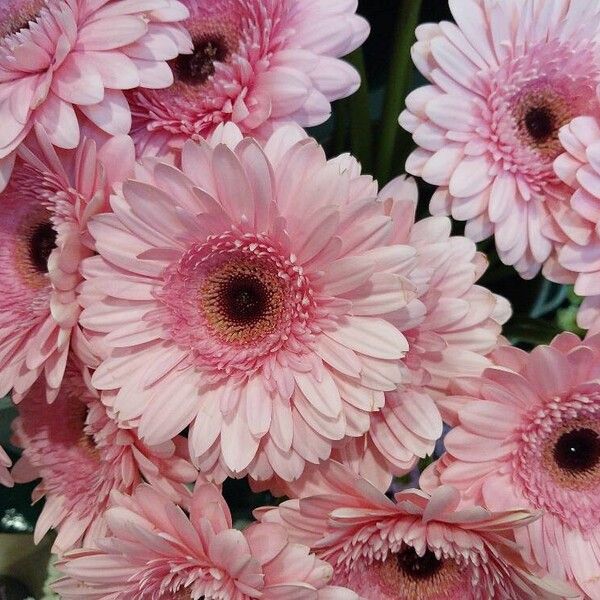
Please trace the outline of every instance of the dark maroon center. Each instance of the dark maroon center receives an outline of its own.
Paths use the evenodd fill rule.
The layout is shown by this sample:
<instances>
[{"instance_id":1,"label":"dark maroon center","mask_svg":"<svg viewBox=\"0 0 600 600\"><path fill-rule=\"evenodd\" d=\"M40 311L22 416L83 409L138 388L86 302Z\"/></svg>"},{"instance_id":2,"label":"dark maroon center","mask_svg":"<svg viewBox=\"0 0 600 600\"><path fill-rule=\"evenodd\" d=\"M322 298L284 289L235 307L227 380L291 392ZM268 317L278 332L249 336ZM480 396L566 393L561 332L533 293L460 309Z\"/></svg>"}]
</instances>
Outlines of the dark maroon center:
<instances>
[{"instance_id":1,"label":"dark maroon center","mask_svg":"<svg viewBox=\"0 0 600 600\"><path fill-rule=\"evenodd\" d=\"M255 323L263 317L268 308L269 302L268 292L263 284L257 277L250 275L238 275L232 278L223 285L220 295L221 304L224 312L228 319L233 322L248 325Z\"/></svg>"},{"instance_id":2,"label":"dark maroon center","mask_svg":"<svg viewBox=\"0 0 600 600\"><path fill-rule=\"evenodd\" d=\"M525 116L525 126L530 136L537 142L542 142L554 136L556 132L556 118L548 107L542 106L540 107L533 107L529 109Z\"/></svg>"},{"instance_id":3,"label":"dark maroon center","mask_svg":"<svg viewBox=\"0 0 600 600\"><path fill-rule=\"evenodd\" d=\"M407 576L416 580L422 580L430 578L438 572L441 568L443 563L430 550L426 550L423 556L419 556L413 547L405 546L396 556L398 569Z\"/></svg>"},{"instance_id":4,"label":"dark maroon center","mask_svg":"<svg viewBox=\"0 0 600 600\"><path fill-rule=\"evenodd\" d=\"M214 34L209 36L204 37L194 40L194 49L192 54L180 55L176 60L176 69L180 80L186 83L194 85L200 85L206 82L208 78L214 74L215 70L215 62L222 62L226 60L230 53L226 39L222 36Z\"/></svg>"},{"instance_id":5,"label":"dark maroon center","mask_svg":"<svg viewBox=\"0 0 600 600\"><path fill-rule=\"evenodd\" d=\"M592 470L600 464L600 438L597 432L592 429L586 428L580 428L565 433L557 440L554 450L554 457L557 464L560 468L572 472L579 473Z\"/></svg>"},{"instance_id":6,"label":"dark maroon center","mask_svg":"<svg viewBox=\"0 0 600 600\"><path fill-rule=\"evenodd\" d=\"M30 240L29 252L31 262L35 269L41 273L48 273L48 260L52 251L56 246L56 239L57 235L55 230L50 222L43 222L36 226L33 230Z\"/></svg>"}]
</instances>

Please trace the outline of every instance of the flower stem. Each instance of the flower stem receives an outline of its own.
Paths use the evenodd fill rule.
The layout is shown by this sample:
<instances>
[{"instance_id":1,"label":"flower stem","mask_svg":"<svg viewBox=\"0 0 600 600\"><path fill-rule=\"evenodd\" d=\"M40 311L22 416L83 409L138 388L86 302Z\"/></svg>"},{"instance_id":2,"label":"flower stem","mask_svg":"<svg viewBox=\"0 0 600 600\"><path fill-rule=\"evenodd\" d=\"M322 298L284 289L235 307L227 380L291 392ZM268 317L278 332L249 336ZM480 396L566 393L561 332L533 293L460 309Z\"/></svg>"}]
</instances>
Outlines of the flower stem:
<instances>
[{"instance_id":1,"label":"flower stem","mask_svg":"<svg viewBox=\"0 0 600 600\"><path fill-rule=\"evenodd\" d=\"M357 49L348 56L347 60L356 68L360 75L361 81L361 85L357 92L349 98L350 116L350 133L351 149L352 153L361 163L365 172L372 172L372 151L373 147L372 130L370 115L369 90L365 65L364 56L362 49Z\"/></svg>"},{"instance_id":2,"label":"flower stem","mask_svg":"<svg viewBox=\"0 0 600 600\"><path fill-rule=\"evenodd\" d=\"M419 17L422 0L400 0L397 24L388 80L388 84L381 123L376 175L381 185L385 184L390 179L398 134L399 127L397 121L399 114L403 108L409 85L412 68L410 49L414 40L414 33Z\"/></svg>"}]
</instances>

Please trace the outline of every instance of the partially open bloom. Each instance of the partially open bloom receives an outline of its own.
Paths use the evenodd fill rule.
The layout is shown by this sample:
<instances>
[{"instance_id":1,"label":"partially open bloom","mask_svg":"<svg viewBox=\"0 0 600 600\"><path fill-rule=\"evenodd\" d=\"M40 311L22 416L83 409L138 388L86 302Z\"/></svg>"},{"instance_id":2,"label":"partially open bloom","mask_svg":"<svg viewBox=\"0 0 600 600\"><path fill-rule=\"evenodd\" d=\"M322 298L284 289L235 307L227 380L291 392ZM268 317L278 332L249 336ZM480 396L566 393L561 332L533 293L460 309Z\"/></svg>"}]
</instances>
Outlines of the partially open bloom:
<instances>
[{"instance_id":1,"label":"partially open bloom","mask_svg":"<svg viewBox=\"0 0 600 600\"><path fill-rule=\"evenodd\" d=\"M555 160L554 167L557 174L573 190L570 199L564 206L561 221L561 229L569 234L558 252L557 261L550 263L543 273L549 278L561 282L575 282L575 293L586 298L578 314L578 323L586 329L600 329L600 266L599 262L600 252L600 164L600 122L592 117L578 117L561 129L560 139L565 152Z\"/></svg>"},{"instance_id":2,"label":"partially open bloom","mask_svg":"<svg viewBox=\"0 0 600 600\"><path fill-rule=\"evenodd\" d=\"M129 137L117 136L98 148L92 140L85 139L76 150L55 150L43 130L38 129L21 148L9 186L0 195L0 281L2 289L0 296L0 396L13 390L13 400L17 402L43 372L46 381L48 400L55 398L60 387L70 348L90 367L96 361L89 341L78 325L80 310L77 287L81 283L80 261L93 253L93 245L87 230L87 222L92 215L106 209L109 195L113 185L129 173L134 163L134 147Z\"/></svg>"},{"instance_id":3,"label":"partially open bloom","mask_svg":"<svg viewBox=\"0 0 600 600\"><path fill-rule=\"evenodd\" d=\"M498 344L502 324L511 316L508 301L475 284L488 265L484 255L478 253L473 242L461 236L451 236L451 220L445 217L430 217L415 223L418 195L414 180L401 177L388 184L379 194L378 199L392 220L393 241L408 248L407 260L399 266L401 274L415 286L416 294L406 305L389 316L390 320L407 338L410 347L402 362L405 376L396 389L385 393L385 404L380 411L371 414L368 434L357 438L349 438L344 445L335 449L333 457L348 465L383 491L388 489L393 475L403 475L414 467L418 459L432 454L436 442L442 434L442 420L436 402L443 394L452 379L462 375L480 375L492 362L486 357ZM302 492L301 480L290 487L272 482L268 484L275 492L296 496Z\"/></svg>"},{"instance_id":4,"label":"partially open bloom","mask_svg":"<svg viewBox=\"0 0 600 600\"><path fill-rule=\"evenodd\" d=\"M112 489L130 494L141 481L146 481L179 502L186 502L190 494L184 483L196 481L197 472L186 459L185 442L182 438L156 446L148 446L138 439L134 430L121 429L108 415L106 409L75 364L69 362L65 380L57 399L50 407L46 403L43 383L37 383L18 407L19 415L13 424L14 444L23 449L23 455L16 463L12 471L15 482L20 483L41 479L33 494L34 502L45 497L45 505L35 527L36 544L52 527L59 530L52 551L60 553L80 544L90 545L98 537L106 534L106 522L104 516Z\"/></svg>"},{"instance_id":5,"label":"partially open bloom","mask_svg":"<svg viewBox=\"0 0 600 600\"><path fill-rule=\"evenodd\" d=\"M191 51L189 36L176 22L186 18L188 11L176 0L17 0L3 0L0 10L0 131L0 189L6 185L14 163L15 151L36 123L47 130L51 143L61 148L72 149L78 146L80 139L79 123L83 116L111 135L128 134L131 124L130 110L122 90L138 87L157 88L169 86L174 79L166 60L174 59L181 51Z\"/></svg>"},{"instance_id":6,"label":"partially open bloom","mask_svg":"<svg viewBox=\"0 0 600 600\"><path fill-rule=\"evenodd\" d=\"M347 54L362 44L369 32L368 22L356 15L357 0L182 0L190 10L190 18L184 23L193 40L193 54L180 56L173 64L175 84L165 91L136 90L129 95L134 116L133 136L139 149L145 153L164 154L169 147L180 147L185 140L208 136L220 123L233 122L246 134L264 139L278 124L293 121L305 127L323 123L331 113L330 101L350 95L359 87L360 79L354 68L337 58Z\"/></svg>"},{"instance_id":7,"label":"partially open bloom","mask_svg":"<svg viewBox=\"0 0 600 600\"><path fill-rule=\"evenodd\" d=\"M600 114L596 88L600 80L597 40L600 24L600 5L594 0L555 0L548 2L533 0L508 0L500 3L483 0L449 0L456 23L425 24L417 28L417 42L413 48L413 60L431 84L410 94L400 120L420 147L407 160L407 170L440 188L434 196L430 207L433 214L451 214L455 219L467 221L465 234L477 242L494 234L497 251L503 262L515 266L523 277L532 278L552 253L554 238L545 231L546 223L560 232L564 204L569 202L570 190L555 174L552 161L563 151L558 134L561 127L579 115Z\"/></svg>"},{"instance_id":8,"label":"partially open bloom","mask_svg":"<svg viewBox=\"0 0 600 600\"><path fill-rule=\"evenodd\" d=\"M431 490L441 483L455 486L461 490L466 503L482 503L493 511L518 506L543 511L541 519L529 525L517 535L525 559L536 562L555 577L575 582L583 592L593 599L600 598L600 449L600 336L590 337L582 342L574 334L561 334L548 346L540 346L529 354L514 348L504 348L494 355L499 366L486 370L482 377L456 382L456 397L447 398L447 410L458 425L444 438L447 453L422 476L422 485Z\"/></svg>"},{"instance_id":9,"label":"partially open bloom","mask_svg":"<svg viewBox=\"0 0 600 600\"><path fill-rule=\"evenodd\" d=\"M13 487L14 483L9 471L9 467L10 467L12 463L9 457L0 445L0 484L9 487Z\"/></svg>"},{"instance_id":10,"label":"partially open bloom","mask_svg":"<svg viewBox=\"0 0 600 600\"><path fill-rule=\"evenodd\" d=\"M311 554L306 546L290 542L286 530L277 524L254 524L243 532L232 528L231 515L224 499L212 484L198 484L194 493L189 517L167 498L149 486L140 485L130 497L117 493L113 494L113 506L106 514L110 535L99 542L97 548L88 548L70 553L57 565L67 576L53 586L64 600L79 600L83 597L93 600L185 600L248 600L258 598L265 600L358 600L358 596L346 589L328 585L333 571L330 565Z\"/></svg>"},{"instance_id":11,"label":"partially open bloom","mask_svg":"<svg viewBox=\"0 0 600 600\"><path fill-rule=\"evenodd\" d=\"M384 405L384 391L393 390L403 376L399 360L409 348L405 337L386 317L404 306L414 296L414 286L398 273L412 250L393 241L392 222L377 200L373 180L349 170L339 160L327 161L321 148L296 127L280 128L263 148L229 124L229 145L188 142L183 150L182 171L153 160L138 168L137 181L127 181L110 202L114 213L96 216L89 227L100 255L86 260L84 287L102 295L99 301L86 308L80 317L87 328L103 333L110 353L94 374L93 382L99 389L118 390L110 404L120 420L139 423L139 433L149 444L163 443L190 424L190 453L203 472L216 471L215 477L251 475L261 480L276 474L289 481L300 476L306 463L328 458L333 444L348 435L363 435L369 427L368 414Z\"/></svg>"},{"instance_id":12,"label":"partially open bloom","mask_svg":"<svg viewBox=\"0 0 600 600\"><path fill-rule=\"evenodd\" d=\"M310 546L317 556L329 562L334 568L333 582L350 588L366 600L488 600L494 597L503 600L532 599L574 597L564 586L540 580L531 573L517 551L514 533L536 519L536 515L516 508L499 512L490 512L478 506L459 509L460 496L457 490L448 486L439 487L430 496L418 490L410 490L397 493L393 501L338 463L332 462L323 472L321 487L311 496L285 502L277 508L257 510L257 516L264 522L280 523L288 529L291 539Z\"/></svg>"}]
</instances>

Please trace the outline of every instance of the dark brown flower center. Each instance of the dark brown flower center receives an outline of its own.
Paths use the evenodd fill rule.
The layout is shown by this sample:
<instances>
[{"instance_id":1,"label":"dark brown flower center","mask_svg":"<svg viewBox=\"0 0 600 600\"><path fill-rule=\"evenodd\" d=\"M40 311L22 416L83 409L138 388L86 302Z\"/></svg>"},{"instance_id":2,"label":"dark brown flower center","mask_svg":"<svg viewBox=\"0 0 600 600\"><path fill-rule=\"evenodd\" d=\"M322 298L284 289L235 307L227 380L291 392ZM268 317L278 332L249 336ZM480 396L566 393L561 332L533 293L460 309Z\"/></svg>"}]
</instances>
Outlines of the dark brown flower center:
<instances>
[{"instance_id":1,"label":"dark brown flower center","mask_svg":"<svg viewBox=\"0 0 600 600\"><path fill-rule=\"evenodd\" d=\"M443 564L442 560L438 559L433 552L427 549L423 556L419 556L413 547L406 546L396 555L397 567L407 576L416 580L422 580L430 578L439 572Z\"/></svg>"},{"instance_id":2,"label":"dark brown flower center","mask_svg":"<svg viewBox=\"0 0 600 600\"><path fill-rule=\"evenodd\" d=\"M557 441L554 448L554 458L557 464L562 469L574 473L581 473L591 471L600 465L600 437L597 432L592 429L586 428L579 428L562 434Z\"/></svg>"},{"instance_id":3,"label":"dark brown flower center","mask_svg":"<svg viewBox=\"0 0 600 600\"><path fill-rule=\"evenodd\" d=\"M223 307L224 312L230 321L242 324L249 324L256 323L265 313L268 307L269 293L264 284L255 275L240 275L225 282L220 291L220 301Z\"/></svg>"},{"instance_id":4,"label":"dark brown flower center","mask_svg":"<svg viewBox=\"0 0 600 600\"><path fill-rule=\"evenodd\" d=\"M176 60L176 69L179 80L185 83L193 85L203 85L215 72L215 62L222 62L226 61L230 54L230 49L227 41L225 37L218 33L212 33L194 40L194 49L192 54L180 55Z\"/></svg>"},{"instance_id":5,"label":"dark brown flower center","mask_svg":"<svg viewBox=\"0 0 600 600\"><path fill-rule=\"evenodd\" d=\"M200 291L200 307L209 325L221 339L228 342L247 343L257 341L272 332L279 322L285 304L286 288L285 283L274 270L259 262L241 259L228 262L218 267L208 275Z\"/></svg>"},{"instance_id":6,"label":"dark brown flower center","mask_svg":"<svg viewBox=\"0 0 600 600\"><path fill-rule=\"evenodd\" d=\"M558 136L560 128L572 119L572 108L565 99L548 86L523 92L518 98L513 113L518 135L523 143L535 150L548 160L554 160L563 150Z\"/></svg>"},{"instance_id":7,"label":"dark brown flower center","mask_svg":"<svg viewBox=\"0 0 600 600\"><path fill-rule=\"evenodd\" d=\"M51 253L56 246L56 242L57 234L52 224L49 221L40 223L33 228L29 242L29 256L33 267L40 273L44 274L48 272L48 260Z\"/></svg>"},{"instance_id":8,"label":"dark brown flower center","mask_svg":"<svg viewBox=\"0 0 600 600\"><path fill-rule=\"evenodd\" d=\"M539 107L531 107L524 117L524 124L530 136L538 142L543 142L555 134L556 130L555 116L549 108L544 105Z\"/></svg>"}]
</instances>

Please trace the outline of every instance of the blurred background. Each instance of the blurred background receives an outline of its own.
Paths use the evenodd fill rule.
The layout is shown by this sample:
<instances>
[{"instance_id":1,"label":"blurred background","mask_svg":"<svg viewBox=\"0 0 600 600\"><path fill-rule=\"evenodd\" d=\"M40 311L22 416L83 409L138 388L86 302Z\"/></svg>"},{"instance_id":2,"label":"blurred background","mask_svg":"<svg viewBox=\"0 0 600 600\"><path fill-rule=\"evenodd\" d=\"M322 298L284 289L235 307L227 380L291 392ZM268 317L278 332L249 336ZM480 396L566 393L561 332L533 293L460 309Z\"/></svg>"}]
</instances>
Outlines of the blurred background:
<instances>
[{"instance_id":1,"label":"blurred background","mask_svg":"<svg viewBox=\"0 0 600 600\"><path fill-rule=\"evenodd\" d=\"M363 77L363 86L353 97L335 103L333 115L329 122L309 132L324 145L329 156L351 151L360 161L365 172L374 174L382 186L393 177L404 173L404 163L413 146L410 136L397 125L397 118L404 105L404 99L409 91L426 83L412 65L410 58L410 47L414 41L414 29L417 24L451 19L446 0L359 0L359 12L371 22L372 32L365 46L347 58L359 69ZM579 301L569 287L553 284L540 277L528 282L521 280L513 269L501 265L491 243L483 242L479 247L489 257L490 267L480 283L511 300L515 314L504 331L510 341L525 348L548 342L561 330L578 331L574 321ZM51 540L46 539L37 547L33 546L32 531L42 506L30 506L31 492L35 484L17 486L12 489L0 488L0 600L20 600L28 594L37 600L54 597L44 588ZM244 481L227 482L224 491L238 525L248 522L253 508L276 501L267 494L252 494ZM7 398L0 401L0 442L14 459L18 458L17 449L9 445L10 423L16 412ZM420 181L420 216L427 216L429 200L434 188ZM9 576L20 581L21 585L3 580L1 576ZM454 222L454 232L461 235L463 225Z\"/></svg>"}]
</instances>

